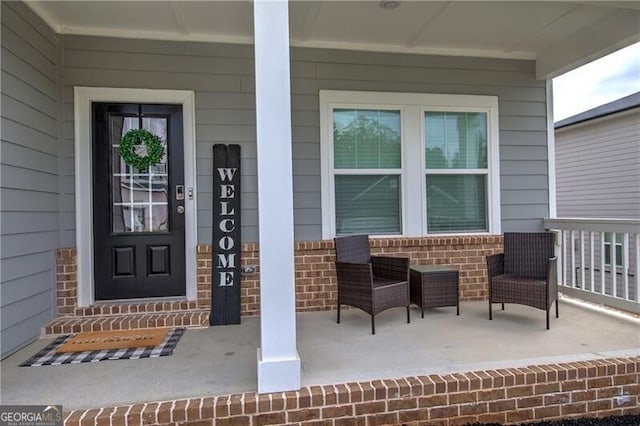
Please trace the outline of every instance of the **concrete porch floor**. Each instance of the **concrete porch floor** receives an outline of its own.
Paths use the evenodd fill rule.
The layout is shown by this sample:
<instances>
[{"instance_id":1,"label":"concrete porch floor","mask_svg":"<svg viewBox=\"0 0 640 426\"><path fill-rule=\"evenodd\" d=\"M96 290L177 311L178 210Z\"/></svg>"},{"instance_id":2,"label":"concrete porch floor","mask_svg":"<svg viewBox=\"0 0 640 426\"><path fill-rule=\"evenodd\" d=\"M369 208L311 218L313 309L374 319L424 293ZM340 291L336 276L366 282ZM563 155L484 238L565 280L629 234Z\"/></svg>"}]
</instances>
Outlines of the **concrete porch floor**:
<instances>
[{"instance_id":1,"label":"concrete porch floor","mask_svg":"<svg viewBox=\"0 0 640 426\"><path fill-rule=\"evenodd\" d=\"M508 304L504 312L495 304L494 321L488 321L487 302L462 302L460 316L455 316L455 308L425 309L425 319L420 318L419 308L412 307L412 322L407 325L404 309L394 309L380 314L376 321L376 335L371 335L369 316L356 309L343 310L342 324L335 324L335 312L300 313L297 317L298 347L303 364L302 385L330 384L381 378L397 378L414 375L439 374L613 357L640 356L640 319L629 316L612 315L584 307L564 299L560 303L560 319L551 318L551 330L545 330L544 312L536 309ZM20 363L49 343L51 339L41 339L1 362L0 398L1 404L62 404L64 411L144 402L251 392L257 389L256 350L260 343L258 318L244 318L241 325L187 330L172 356L137 360L123 360L69 365L34 367L17 367Z\"/></svg>"}]
</instances>

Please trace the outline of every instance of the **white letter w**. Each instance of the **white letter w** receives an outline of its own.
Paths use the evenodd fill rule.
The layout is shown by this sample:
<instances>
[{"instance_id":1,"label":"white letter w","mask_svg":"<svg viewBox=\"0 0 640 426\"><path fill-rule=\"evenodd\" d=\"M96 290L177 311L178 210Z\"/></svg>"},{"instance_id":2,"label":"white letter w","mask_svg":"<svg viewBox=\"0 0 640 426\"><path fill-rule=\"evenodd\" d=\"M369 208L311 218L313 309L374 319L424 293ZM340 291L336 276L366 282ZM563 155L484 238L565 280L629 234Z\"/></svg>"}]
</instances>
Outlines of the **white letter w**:
<instances>
[{"instance_id":1,"label":"white letter w","mask_svg":"<svg viewBox=\"0 0 640 426\"><path fill-rule=\"evenodd\" d=\"M231 181L233 178L237 169L238 168L219 168L216 170L218 170L220 177L223 182L227 180Z\"/></svg>"}]
</instances>

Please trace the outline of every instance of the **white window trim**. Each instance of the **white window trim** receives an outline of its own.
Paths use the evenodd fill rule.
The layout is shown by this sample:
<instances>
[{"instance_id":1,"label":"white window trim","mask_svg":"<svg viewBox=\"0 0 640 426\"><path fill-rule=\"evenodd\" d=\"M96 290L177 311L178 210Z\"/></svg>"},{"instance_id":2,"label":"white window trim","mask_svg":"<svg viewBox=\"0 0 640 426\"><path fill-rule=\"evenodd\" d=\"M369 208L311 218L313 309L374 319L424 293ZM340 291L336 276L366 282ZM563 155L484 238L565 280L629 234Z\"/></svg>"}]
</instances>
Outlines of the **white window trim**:
<instances>
[{"instance_id":1,"label":"white window trim","mask_svg":"<svg viewBox=\"0 0 640 426\"><path fill-rule=\"evenodd\" d=\"M426 181L425 177L427 174L434 175L487 175L487 210L488 234L501 234L500 225L499 148L498 101L497 97L464 95L450 95L452 102L460 102L460 106L429 106L422 109L421 114L421 129L422 155L424 155L424 142L426 138L424 124L424 114L429 111L436 112L474 112L487 114L487 133L488 139L487 168L479 169L427 169L424 158L420 158L423 169L422 174L424 187L422 193L424 198L422 202L426 209ZM476 98L485 98L487 105L480 107L482 100L476 99L470 102L460 101L460 96ZM423 217L423 235L451 235L449 234L429 234L427 228L426 213ZM459 232L457 234L476 234L479 232Z\"/></svg>"},{"instance_id":2,"label":"white window trim","mask_svg":"<svg viewBox=\"0 0 640 426\"><path fill-rule=\"evenodd\" d=\"M120 102L181 104L183 113L184 175L185 187L194 189L192 193L196 194L195 111L195 96L193 91L90 87L74 87L74 102L75 202L78 293L77 302L79 307L91 306L95 301L94 283L93 238L93 226L92 222L93 212L92 167L91 102ZM188 300L197 300L197 262L196 258L197 238L197 212L196 197L185 202L185 262L186 296Z\"/></svg>"},{"instance_id":3,"label":"white window trim","mask_svg":"<svg viewBox=\"0 0 640 426\"><path fill-rule=\"evenodd\" d=\"M629 249L628 246L628 239L623 236L623 241L618 242L617 233L607 233L607 235L610 235L608 242L605 237L604 243L605 249L605 260L608 253L609 259L609 264L605 261L604 265L610 268L612 267L612 260L616 263L615 267L617 271L624 271L624 260ZM618 247L620 247L621 255L622 256L618 257L617 252ZM612 245L616 246L614 250L611 249ZM618 261L622 262L618 266ZM615 243L612 241L615 240Z\"/></svg>"},{"instance_id":4,"label":"white window trim","mask_svg":"<svg viewBox=\"0 0 640 426\"><path fill-rule=\"evenodd\" d=\"M498 98L494 96L430 94L383 92L368 92L321 90L319 94L320 102L321 177L322 232L323 239L330 239L336 236L335 212L333 140L332 112L334 108L387 109L401 110L402 164L401 219L403 236L448 235L451 234L428 234L426 219L426 167L423 160L423 154L424 136L423 116L425 111L450 111L483 112L487 113L488 151L488 164L487 185L488 199L487 212L489 229L487 234L501 234L500 197L499 143L499 123ZM448 170L447 173L461 174L478 172L477 170ZM382 172L376 168L376 173ZM483 175L486 169L481 169Z\"/></svg>"}]
</instances>

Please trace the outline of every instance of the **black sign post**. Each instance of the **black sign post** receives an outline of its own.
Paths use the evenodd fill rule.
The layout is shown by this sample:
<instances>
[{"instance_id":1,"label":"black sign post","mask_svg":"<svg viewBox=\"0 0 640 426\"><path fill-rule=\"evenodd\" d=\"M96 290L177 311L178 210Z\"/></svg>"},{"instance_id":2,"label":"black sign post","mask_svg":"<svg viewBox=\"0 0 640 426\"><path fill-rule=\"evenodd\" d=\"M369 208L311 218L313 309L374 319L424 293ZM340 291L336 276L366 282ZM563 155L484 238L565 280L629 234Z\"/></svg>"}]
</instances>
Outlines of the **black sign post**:
<instances>
[{"instance_id":1,"label":"black sign post","mask_svg":"<svg viewBox=\"0 0 640 426\"><path fill-rule=\"evenodd\" d=\"M240 145L213 144L213 191L212 256L212 294L210 325L240 324L240 311L241 245L241 218L240 182L241 178L240 167Z\"/></svg>"}]
</instances>

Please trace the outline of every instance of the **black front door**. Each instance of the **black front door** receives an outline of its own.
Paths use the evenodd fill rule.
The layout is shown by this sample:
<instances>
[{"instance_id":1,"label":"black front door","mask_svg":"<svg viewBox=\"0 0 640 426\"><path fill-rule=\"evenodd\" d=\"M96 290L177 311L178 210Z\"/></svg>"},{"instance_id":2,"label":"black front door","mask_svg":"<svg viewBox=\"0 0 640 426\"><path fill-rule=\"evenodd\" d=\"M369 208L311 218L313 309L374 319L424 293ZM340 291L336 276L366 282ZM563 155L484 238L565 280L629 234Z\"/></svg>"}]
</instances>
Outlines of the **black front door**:
<instances>
[{"instance_id":1,"label":"black front door","mask_svg":"<svg viewBox=\"0 0 640 426\"><path fill-rule=\"evenodd\" d=\"M179 296L185 296L185 238L183 138L182 109L180 105L154 105L93 103L93 173L93 218L95 299L102 300ZM164 147L165 154L159 163L140 170L125 163L118 151L120 140L130 129L144 129L159 137ZM143 143L136 147L136 154L141 157L147 156Z\"/></svg>"}]
</instances>

